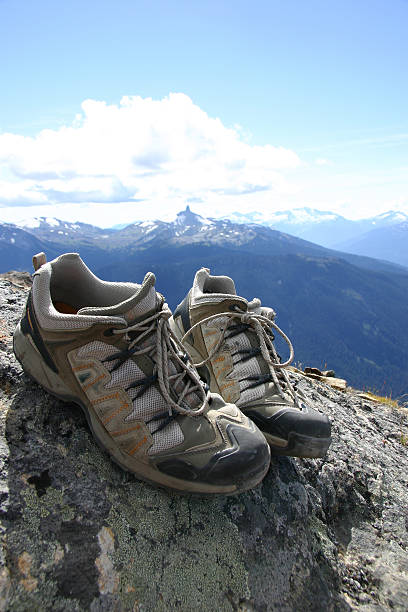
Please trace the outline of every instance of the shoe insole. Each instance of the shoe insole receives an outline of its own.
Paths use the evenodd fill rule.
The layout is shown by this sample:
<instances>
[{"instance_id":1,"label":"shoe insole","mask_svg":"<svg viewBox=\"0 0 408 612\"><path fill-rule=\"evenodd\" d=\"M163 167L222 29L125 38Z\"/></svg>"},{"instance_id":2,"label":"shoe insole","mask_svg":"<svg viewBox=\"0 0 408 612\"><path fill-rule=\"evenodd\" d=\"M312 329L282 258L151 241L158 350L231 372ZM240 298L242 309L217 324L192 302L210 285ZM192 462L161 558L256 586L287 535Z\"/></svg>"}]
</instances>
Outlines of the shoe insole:
<instances>
[{"instance_id":1,"label":"shoe insole","mask_svg":"<svg viewBox=\"0 0 408 612\"><path fill-rule=\"evenodd\" d=\"M64 314L77 314L78 310L70 305L63 302L54 302L54 306L57 311Z\"/></svg>"}]
</instances>

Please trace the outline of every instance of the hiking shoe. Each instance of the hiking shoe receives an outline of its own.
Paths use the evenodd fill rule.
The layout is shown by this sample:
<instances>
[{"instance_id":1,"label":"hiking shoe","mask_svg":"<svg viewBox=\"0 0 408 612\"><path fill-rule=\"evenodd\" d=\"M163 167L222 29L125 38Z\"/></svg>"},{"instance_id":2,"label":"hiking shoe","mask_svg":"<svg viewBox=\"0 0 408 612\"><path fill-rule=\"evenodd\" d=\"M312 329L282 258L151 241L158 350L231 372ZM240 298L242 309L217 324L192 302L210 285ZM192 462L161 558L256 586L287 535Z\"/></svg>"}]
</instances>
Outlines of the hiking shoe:
<instances>
[{"instance_id":1,"label":"hiking shoe","mask_svg":"<svg viewBox=\"0 0 408 612\"><path fill-rule=\"evenodd\" d=\"M311 408L290 382L289 376L285 370L293 358L293 348L290 341L274 321L275 313L271 308L262 307L259 298L249 302L242 297L237 296L233 280L225 276L211 276L208 269L202 268L196 274L192 289L176 309L169 323L173 331L181 341L195 363L200 374L210 387L211 391L218 393L228 402L233 402L261 429L275 454L303 457L324 457L331 441L331 428L329 418ZM274 338L273 331L278 332L288 343L291 355L287 363L281 363L273 342Z\"/></svg>"},{"instance_id":2,"label":"hiking shoe","mask_svg":"<svg viewBox=\"0 0 408 612\"><path fill-rule=\"evenodd\" d=\"M261 481L269 467L270 452L261 432L236 406L227 403L218 395L210 393L167 324L171 313L163 297L154 289L155 277L151 272L147 274L142 284L105 282L96 277L85 265L77 253L69 253L47 263L44 253L33 257L35 273L25 312L14 334L14 351L24 370L48 391L62 400L74 402L82 408L96 440L120 466L144 480L168 488L186 492L234 494L252 487Z\"/></svg>"}]
</instances>

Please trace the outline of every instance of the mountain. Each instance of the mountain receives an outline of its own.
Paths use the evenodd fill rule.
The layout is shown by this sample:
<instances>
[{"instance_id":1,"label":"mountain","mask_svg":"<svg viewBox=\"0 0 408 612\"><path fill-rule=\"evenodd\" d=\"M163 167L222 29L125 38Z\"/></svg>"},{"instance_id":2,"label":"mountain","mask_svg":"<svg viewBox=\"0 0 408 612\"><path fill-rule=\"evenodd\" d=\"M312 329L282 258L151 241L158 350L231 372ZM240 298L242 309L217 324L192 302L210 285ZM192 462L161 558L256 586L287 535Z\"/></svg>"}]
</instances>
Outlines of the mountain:
<instances>
[{"instance_id":1,"label":"mountain","mask_svg":"<svg viewBox=\"0 0 408 612\"><path fill-rule=\"evenodd\" d=\"M396 263L401 264L408 267L408 218L402 222L375 228L359 236L339 244L338 248L357 255L362 254L372 257L384 259Z\"/></svg>"},{"instance_id":2,"label":"mountain","mask_svg":"<svg viewBox=\"0 0 408 612\"><path fill-rule=\"evenodd\" d=\"M91 259L94 265L98 265L100 261L105 261L107 251L111 260L116 261L126 257L131 253L154 247L162 247L166 245L179 246L186 244L202 244L247 250L255 254L276 255L299 253L317 256L340 257L357 266L369 269L403 273L407 271L391 263L353 254L331 250L311 242L258 223L237 223L228 219L205 218L195 213L187 206L185 210L178 213L174 221L168 222L159 220L136 222L119 229L104 229L82 223L71 223L52 218L39 217L26 222L23 230L45 243L53 250L78 250Z\"/></svg>"},{"instance_id":3,"label":"mountain","mask_svg":"<svg viewBox=\"0 0 408 612\"><path fill-rule=\"evenodd\" d=\"M292 210L275 212L268 215L255 212L247 214L233 213L227 217L238 223L251 223L255 222L318 244L330 248L348 251L348 245L352 245L359 240L361 236L375 229L385 228L408 221L408 214L396 211L389 211L373 217L357 220L350 220L334 213L305 207ZM358 250L350 250L350 252L373 257L388 259L381 254L381 250L377 252L369 248L367 252L362 248ZM404 265L406 251L402 250L400 260L396 254L390 261Z\"/></svg>"},{"instance_id":4,"label":"mountain","mask_svg":"<svg viewBox=\"0 0 408 612\"><path fill-rule=\"evenodd\" d=\"M80 251L82 256L90 266L98 266L111 247L110 240L117 232L112 229L105 229L79 222L72 223L51 217L36 217L18 223L17 230L34 238L38 241L36 247L31 247L28 243L23 246L17 263L11 253L7 254L1 265L1 271L12 269L31 270L31 260L33 253L44 250L49 258L68 251ZM0 250L3 242L0 235Z\"/></svg>"},{"instance_id":5,"label":"mountain","mask_svg":"<svg viewBox=\"0 0 408 612\"><path fill-rule=\"evenodd\" d=\"M131 253L149 248L163 248L164 246L201 245L225 247L232 249L242 250L261 255L306 254L314 256L340 257L353 264L366 269L394 272L408 273L406 269L384 261L374 260L367 257L331 250L289 234L275 230L267 226L254 223L239 224L228 219L206 218L194 213L187 206L186 210L178 213L174 222L154 221L137 222L113 233L109 238L108 247L111 251L111 257L121 258L124 253L127 259ZM101 242L97 244L101 249Z\"/></svg>"},{"instance_id":6,"label":"mountain","mask_svg":"<svg viewBox=\"0 0 408 612\"><path fill-rule=\"evenodd\" d=\"M29 270L32 268L31 259L34 253L44 250L45 246L44 241L31 233L13 224L0 222L0 271L4 272L12 269L23 270ZM52 258L58 254L58 247L47 244L47 248Z\"/></svg>"},{"instance_id":7,"label":"mountain","mask_svg":"<svg viewBox=\"0 0 408 612\"><path fill-rule=\"evenodd\" d=\"M71 242L77 244L95 244L101 239L106 241L116 231L112 229L103 229L92 225L79 222L72 223L51 217L38 217L19 222L17 226L36 236L37 238L58 244L70 244Z\"/></svg>"},{"instance_id":8,"label":"mountain","mask_svg":"<svg viewBox=\"0 0 408 612\"><path fill-rule=\"evenodd\" d=\"M33 227L19 228L10 224L2 224L0 271L16 268L31 270L31 257L34 252L44 250L49 258L68 250L77 250L95 272L107 280L126 280L140 282L147 270L156 272L158 289L164 293L171 307L175 307L191 286L195 271L202 266L210 267L214 274L228 274L234 278L240 293L250 299L255 296L260 297L265 305L271 305L278 313L278 323L293 339L297 362L324 368L328 367L357 387L368 387L399 396L408 391L408 335L407 322L408 269L385 261L334 251L271 228L253 223L239 224L227 219L208 219L194 213L187 207L173 222L155 221L136 222L120 230L104 230L83 224L70 224L60 221L43 219ZM12 237L16 240L19 231L21 235L19 260L10 250Z\"/></svg>"},{"instance_id":9,"label":"mountain","mask_svg":"<svg viewBox=\"0 0 408 612\"><path fill-rule=\"evenodd\" d=\"M270 214L252 213L248 214L232 213L229 218L239 223L256 222L279 231L284 232L327 247L330 247L339 240L345 240L359 231L354 222L334 213L327 211L322 211L315 209L306 207L297 209L274 212Z\"/></svg>"}]
</instances>

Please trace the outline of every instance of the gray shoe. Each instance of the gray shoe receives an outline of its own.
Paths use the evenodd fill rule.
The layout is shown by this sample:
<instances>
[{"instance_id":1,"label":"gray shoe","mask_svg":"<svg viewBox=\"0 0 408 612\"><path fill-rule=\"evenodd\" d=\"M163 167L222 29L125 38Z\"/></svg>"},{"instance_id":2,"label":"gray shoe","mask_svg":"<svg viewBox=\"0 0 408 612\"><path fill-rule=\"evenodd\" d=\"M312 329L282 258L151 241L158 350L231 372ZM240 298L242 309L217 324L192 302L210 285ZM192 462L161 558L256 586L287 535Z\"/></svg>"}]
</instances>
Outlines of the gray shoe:
<instances>
[{"instance_id":1,"label":"gray shoe","mask_svg":"<svg viewBox=\"0 0 408 612\"><path fill-rule=\"evenodd\" d=\"M260 431L235 405L226 403L219 395L209 393L167 323L171 313L162 296L154 291L155 278L152 273L147 274L142 284L103 282L92 273L77 254L65 254L48 263L43 253L33 258L36 270L25 312L14 334L14 351L24 370L47 390L62 400L74 402L82 408L95 438L119 465L142 479L168 488L186 492L234 494L252 487L261 481L269 467L270 451Z\"/></svg>"},{"instance_id":2,"label":"gray shoe","mask_svg":"<svg viewBox=\"0 0 408 612\"><path fill-rule=\"evenodd\" d=\"M207 268L198 270L191 290L175 311L169 325L192 357L202 377L209 384L211 391L218 393L228 402L234 403L257 424L265 436L275 454L305 457L324 457L331 441L331 428L329 418L310 407L293 386L285 369L293 358L293 348L291 342L274 321L275 313L271 308L262 307L259 299L248 302L245 298L237 296L233 280L225 276L211 276ZM281 363L273 342L275 332L279 333L287 342L290 348L290 357L286 363Z\"/></svg>"}]
</instances>

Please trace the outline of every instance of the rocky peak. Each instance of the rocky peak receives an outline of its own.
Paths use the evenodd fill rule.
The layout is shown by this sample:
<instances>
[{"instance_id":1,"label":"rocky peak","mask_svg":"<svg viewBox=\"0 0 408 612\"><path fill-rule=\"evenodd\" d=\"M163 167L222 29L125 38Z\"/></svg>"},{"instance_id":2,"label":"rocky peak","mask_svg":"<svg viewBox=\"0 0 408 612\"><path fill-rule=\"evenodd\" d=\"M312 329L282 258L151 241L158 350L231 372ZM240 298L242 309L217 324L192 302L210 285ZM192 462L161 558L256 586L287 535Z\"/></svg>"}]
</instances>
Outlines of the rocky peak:
<instances>
[{"instance_id":1,"label":"rocky peak","mask_svg":"<svg viewBox=\"0 0 408 612\"><path fill-rule=\"evenodd\" d=\"M176 215L176 219L174 222L180 234L180 228L183 234L187 232L193 233L201 228L201 226L205 224L206 220L201 216L191 211L190 207L191 206L187 205L185 210L181 211Z\"/></svg>"}]
</instances>

